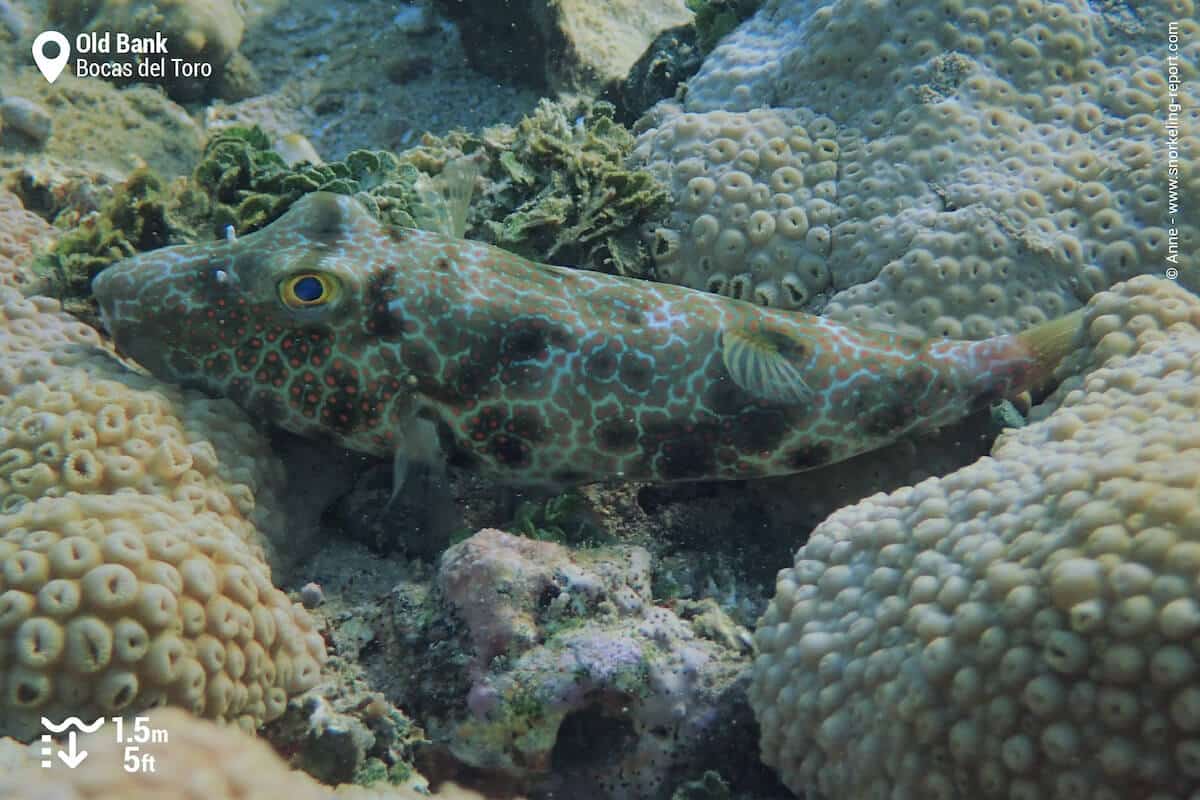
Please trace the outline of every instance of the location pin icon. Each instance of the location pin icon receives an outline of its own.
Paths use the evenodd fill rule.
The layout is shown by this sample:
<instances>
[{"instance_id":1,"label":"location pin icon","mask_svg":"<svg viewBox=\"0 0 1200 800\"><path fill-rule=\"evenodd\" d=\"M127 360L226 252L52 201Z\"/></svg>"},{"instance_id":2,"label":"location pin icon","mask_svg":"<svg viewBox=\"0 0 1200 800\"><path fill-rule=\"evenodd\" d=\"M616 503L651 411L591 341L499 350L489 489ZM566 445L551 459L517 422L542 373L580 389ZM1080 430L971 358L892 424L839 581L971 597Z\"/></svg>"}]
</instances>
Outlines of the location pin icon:
<instances>
[{"instance_id":1,"label":"location pin icon","mask_svg":"<svg viewBox=\"0 0 1200 800\"><path fill-rule=\"evenodd\" d=\"M67 37L56 31L48 30L39 34L33 42L32 51L36 65L48 82L53 84L69 61L70 55L70 45ZM45 48L48 43L55 43L58 47L58 55L53 57L45 56Z\"/></svg>"}]
</instances>

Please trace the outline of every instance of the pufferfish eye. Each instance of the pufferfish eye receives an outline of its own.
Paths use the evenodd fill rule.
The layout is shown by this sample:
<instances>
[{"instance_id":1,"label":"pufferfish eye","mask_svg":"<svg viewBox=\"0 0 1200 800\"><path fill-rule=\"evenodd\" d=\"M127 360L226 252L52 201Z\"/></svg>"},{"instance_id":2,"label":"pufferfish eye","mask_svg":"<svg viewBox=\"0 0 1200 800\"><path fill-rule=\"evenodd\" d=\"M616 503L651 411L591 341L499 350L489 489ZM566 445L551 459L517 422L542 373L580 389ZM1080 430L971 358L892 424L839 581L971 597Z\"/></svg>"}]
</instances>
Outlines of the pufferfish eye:
<instances>
[{"instance_id":1,"label":"pufferfish eye","mask_svg":"<svg viewBox=\"0 0 1200 800\"><path fill-rule=\"evenodd\" d=\"M331 301L336 296L337 284L333 279L325 275L314 273L300 273L289 277L280 283L280 297L283 303L291 308L304 308L322 305Z\"/></svg>"}]
</instances>

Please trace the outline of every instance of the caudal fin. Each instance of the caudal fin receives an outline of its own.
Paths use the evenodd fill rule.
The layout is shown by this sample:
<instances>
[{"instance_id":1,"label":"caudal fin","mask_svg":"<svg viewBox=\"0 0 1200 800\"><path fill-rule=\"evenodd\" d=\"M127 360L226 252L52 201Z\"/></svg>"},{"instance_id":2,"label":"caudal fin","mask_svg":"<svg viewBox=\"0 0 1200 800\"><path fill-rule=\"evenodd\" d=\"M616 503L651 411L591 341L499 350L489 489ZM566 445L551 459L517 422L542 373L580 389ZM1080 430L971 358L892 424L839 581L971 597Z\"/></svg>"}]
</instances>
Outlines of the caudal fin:
<instances>
[{"instance_id":1,"label":"caudal fin","mask_svg":"<svg viewBox=\"0 0 1200 800\"><path fill-rule=\"evenodd\" d=\"M1079 309L1064 316L1042 323L1017 334L1017 338L1034 354L1038 364L1035 383L1040 385L1049 380L1056 367L1069 355L1077 350L1084 342L1084 309Z\"/></svg>"}]
</instances>

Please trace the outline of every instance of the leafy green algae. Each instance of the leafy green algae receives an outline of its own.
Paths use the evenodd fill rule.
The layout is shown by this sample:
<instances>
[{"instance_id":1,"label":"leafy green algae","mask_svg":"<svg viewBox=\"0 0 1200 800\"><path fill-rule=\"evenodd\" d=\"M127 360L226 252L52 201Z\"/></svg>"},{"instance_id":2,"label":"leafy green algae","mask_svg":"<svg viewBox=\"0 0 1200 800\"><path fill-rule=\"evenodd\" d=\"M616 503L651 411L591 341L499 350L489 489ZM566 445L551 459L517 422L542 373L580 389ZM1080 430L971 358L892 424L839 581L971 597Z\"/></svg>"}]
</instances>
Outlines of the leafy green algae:
<instances>
[{"instance_id":1,"label":"leafy green algae","mask_svg":"<svg viewBox=\"0 0 1200 800\"><path fill-rule=\"evenodd\" d=\"M471 154L482 171L481 189L471 209L471 234L534 260L639 276L647 274L651 259L641 239L641 226L666 214L670 193L649 171L627 168L624 164L634 145L633 133L615 120L612 104L584 100L570 104L545 101L515 126L494 126L477 135L458 131L443 137L426 136L421 146L398 154L376 150L356 150L338 162L289 164L272 149L270 137L257 127L230 127L212 134L191 177L167 183L145 168L134 173L99 211L71 224L69 230L36 265L67 308L92 322L97 318L89 287L93 277L111 263L150 249L219 238L230 228L239 235L266 227L305 194L320 190L355 196L381 222L410 227L444 228L448 202L434 182L456 158Z\"/></svg>"},{"instance_id":2,"label":"leafy green algae","mask_svg":"<svg viewBox=\"0 0 1200 800\"><path fill-rule=\"evenodd\" d=\"M535 111L514 126L502 125L488 128L478 135L456 132L441 138L426 136L421 146L400 155L426 172L437 173L451 158L464 154L478 155L483 163L484 184L471 215L472 235L534 260L636 276L645 275L651 262L640 235L640 226L666 214L670 193L650 172L624 166L635 143L631 132L614 119L615 107L601 101L557 102L543 100Z\"/></svg>"},{"instance_id":3,"label":"leafy green algae","mask_svg":"<svg viewBox=\"0 0 1200 800\"><path fill-rule=\"evenodd\" d=\"M357 150L349 153L344 160L320 164L302 163L290 166L271 147L270 139L259 128L235 128L218 132L207 144L191 179L211 200L210 218L217 231L231 225L238 234L257 230L282 215L297 199L310 192L325 191L356 196L380 221L411 227L416 225L415 211L423 201L417 187L422 175L413 165L403 163L394 154L385 151Z\"/></svg>"},{"instance_id":4,"label":"leafy green algae","mask_svg":"<svg viewBox=\"0 0 1200 800\"><path fill-rule=\"evenodd\" d=\"M90 286L92 278L108 265L142 251L154 249L189 238L191 229L173 210L174 200L171 190L156 174L142 167L116 188L112 196L99 210L77 221L55 244L53 248L35 259L34 270L48 279L50 293L60 298L67 310L94 321L95 311L90 301Z\"/></svg>"},{"instance_id":5,"label":"leafy green algae","mask_svg":"<svg viewBox=\"0 0 1200 800\"><path fill-rule=\"evenodd\" d=\"M272 148L268 136L258 128L231 127L211 136L191 177L167 184L149 169L137 169L98 211L78 221L59 220L59 225L70 224L68 232L34 266L50 280L50 290L71 311L93 322L97 316L89 295L91 279L109 264L150 249L218 238L230 227L239 234L255 231L282 215L295 201L309 192L324 191L353 195L381 221L411 227L436 213L427 207L435 199L419 169L386 151L352 151L344 160L321 164L302 163L290 167Z\"/></svg>"}]
</instances>

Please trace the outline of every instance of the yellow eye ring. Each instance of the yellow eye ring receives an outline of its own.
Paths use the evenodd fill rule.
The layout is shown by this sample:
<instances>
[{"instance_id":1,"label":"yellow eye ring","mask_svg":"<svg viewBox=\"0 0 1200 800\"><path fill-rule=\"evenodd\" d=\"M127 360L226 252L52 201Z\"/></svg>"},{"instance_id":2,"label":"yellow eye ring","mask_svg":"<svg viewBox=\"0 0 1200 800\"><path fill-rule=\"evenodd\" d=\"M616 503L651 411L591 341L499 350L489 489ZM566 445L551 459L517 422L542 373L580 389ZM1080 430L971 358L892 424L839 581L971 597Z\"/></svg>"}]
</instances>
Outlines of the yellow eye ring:
<instances>
[{"instance_id":1,"label":"yellow eye ring","mask_svg":"<svg viewBox=\"0 0 1200 800\"><path fill-rule=\"evenodd\" d=\"M291 275L280 283L279 290L281 301L290 308L309 308L329 303L336 295L338 287L336 281L326 275L310 272Z\"/></svg>"}]
</instances>

